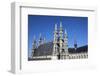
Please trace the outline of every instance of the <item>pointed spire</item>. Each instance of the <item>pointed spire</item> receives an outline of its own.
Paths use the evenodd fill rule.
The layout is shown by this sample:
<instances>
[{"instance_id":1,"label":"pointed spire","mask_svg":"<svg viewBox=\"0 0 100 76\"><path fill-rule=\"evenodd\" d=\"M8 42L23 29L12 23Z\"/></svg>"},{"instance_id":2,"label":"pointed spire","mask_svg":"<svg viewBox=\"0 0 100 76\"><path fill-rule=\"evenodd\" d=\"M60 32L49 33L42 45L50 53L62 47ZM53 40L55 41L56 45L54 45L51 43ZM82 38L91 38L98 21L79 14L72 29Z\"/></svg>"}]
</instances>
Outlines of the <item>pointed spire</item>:
<instances>
[{"instance_id":1,"label":"pointed spire","mask_svg":"<svg viewBox=\"0 0 100 76\"><path fill-rule=\"evenodd\" d=\"M65 34L67 34L66 29L65 30Z\"/></svg>"},{"instance_id":2,"label":"pointed spire","mask_svg":"<svg viewBox=\"0 0 100 76\"><path fill-rule=\"evenodd\" d=\"M74 45L75 51L77 48L77 46L76 35L74 35Z\"/></svg>"},{"instance_id":3,"label":"pointed spire","mask_svg":"<svg viewBox=\"0 0 100 76\"><path fill-rule=\"evenodd\" d=\"M62 28L62 22L60 22L60 28Z\"/></svg>"},{"instance_id":4,"label":"pointed spire","mask_svg":"<svg viewBox=\"0 0 100 76\"><path fill-rule=\"evenodd\" d=\"M39 36L39 41L42 42L42 37L41 32Z\"/></svg>"},{"instance_id":5,"label":"pointed spire","mask_svg":"<svg viewBox=\"0 0 100 76\"><path fill-rule=\"evenodd\" d=\"M34 45L36 41L36 38L34 34L33 39L32 45Z\"/></svg>"},{"instance_id":6,"label":"pointed spire","mask_svg":"<svg viewBox=\"0 0 100 76\"><path fill-rule=\"evenodd\" d=\"M34 47L31 49L35 49L37 46L36 38L34 34L32 45Z\"/></svg>"},{"instance_id":7,"label":"pointed spire","mask_svg":"<svg viewBox=\"0 0 100 76\"><path fill-rule=\"evenodd\" d=\"M41 45L43 41L41 40L43 40L42 37L41 33L40 32L39 39L39 44L37 45Z\"/></svg>"},{"instance_id":8,"label":"pointed spire","mask_svg":"<svg viewBox=\"0 0 100 76\"><path fill-rule=\"evenodd\" d=\"M77 44L76 37L76 35L74 35L74 44Z\"/></svg>"},{"instance_id":9,"label":"pointed spire","mask_svg":"<svg viewBox=\"0 0 100 76\"><path fill-rule=\"evenodd\" d=\"M60 24L60 32L63 32L62 23L61 21Z\"/></svg>"},{"instance_id":10,"label":"pointed spire","mask_svg":"<svg viewBox=\"0 0 100 76\"><path fill-rule=\"evenodd\" d=\"M40 32L39 38L43 37L42 36Z\"/></svg>"},{"instance_id":11,"label":"pointed spire","mask_svg":"<svg viewBox=\"0 0 100 76\"><path fill-rule=\"evenodd\" d=\"M36 40L36 36L34 34L33 40Z\"/></svg>"},{"instance_id":12,"label":"pointed spire","mask_svg":"<svg viewBox=\"0 0 100 76\"><path fill-rule=\"evenodd\" d=\"M64 35L64 39L67 40L67 38L68 38L66 29L65 28Z\"/></svg>"},{"instance_id":13,"label":"pointed spire","mask_svg":"<svg viewBox=\"0 0 100 76\"><path fill-rule=\"evenodd\" d=\"M45 41L45 36L44 39Z\"/></svg>"},{"instance_id":14,"label":"pointed spire","mask_svg":"<svg viewBox=\"0 0 100 76\"><path fill-rule=\"evenodd\" d=\"M55 24L55 30L57 30L57 24Z\"/></svg>"},{"instance_id":15,"label":"pointed spire","mask_svg":"<svg viewBox=\"0 0 100 76\"><path fill-rule=\"evenodd\" d=\"M44 44L46 41L45 36L43 40L44 40Z\"/></svg>"}]
</instances>

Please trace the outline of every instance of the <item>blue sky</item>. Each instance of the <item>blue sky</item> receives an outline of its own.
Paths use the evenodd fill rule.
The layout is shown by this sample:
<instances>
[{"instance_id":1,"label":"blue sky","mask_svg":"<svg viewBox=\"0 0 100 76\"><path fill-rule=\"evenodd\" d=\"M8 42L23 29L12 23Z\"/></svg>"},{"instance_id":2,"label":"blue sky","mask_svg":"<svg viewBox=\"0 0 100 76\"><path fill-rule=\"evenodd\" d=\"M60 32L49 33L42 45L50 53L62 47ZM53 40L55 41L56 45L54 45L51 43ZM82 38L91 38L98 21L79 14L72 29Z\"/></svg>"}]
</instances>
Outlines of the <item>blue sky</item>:
<instances>
[{"instance_id":1,"label":"blue sky","mask_svg":"<svg viewBox=\"0 0 100 76\"><path fill-rule=\"evenodd\" d=\"M53 41L53 37L54 27L56 23L58 25L58 29L61 21L62 23L64 31L66 28L68 35L68 47L74 47L74 39L76 38L77 43L78 47L83 46L88 44L88 17L77 17L71 16L73 17L69 16L51 16L35 15L28 15L28 49L29 55L30 55L32 47L32 42L35 35L37 42L39 38L39 34L41 33L43 37L47 38L46 39L46 43L47 42Z\"/></svg>"}]
</instances>

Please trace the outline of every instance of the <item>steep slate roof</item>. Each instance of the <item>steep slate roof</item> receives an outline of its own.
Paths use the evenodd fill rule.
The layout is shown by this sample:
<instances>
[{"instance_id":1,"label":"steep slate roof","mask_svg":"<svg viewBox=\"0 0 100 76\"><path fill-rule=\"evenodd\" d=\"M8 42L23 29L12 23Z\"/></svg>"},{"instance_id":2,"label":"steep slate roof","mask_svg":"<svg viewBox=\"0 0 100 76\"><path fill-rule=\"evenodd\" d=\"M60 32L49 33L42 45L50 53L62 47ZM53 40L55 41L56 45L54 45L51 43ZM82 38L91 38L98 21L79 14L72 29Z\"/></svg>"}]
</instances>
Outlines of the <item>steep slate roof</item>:
<instances>
[{"instance_id":1,"label":"steep slate roof","mask_svg":"<svg viewBox=\"0 0 100 76\"><path fill-rule=\"evenodd\" d=\"M41 56L52 55L53 49L53 42L47 42L49 43L45 43L41 45L35 50L34 55L35 56ZM73 48L68 48L68 52L72 54L77 53L88 52L88 46L86 45L84 46L76 48L78 49L76 50Z\"/></svg>"},{"instance_id":2,"label":"steep slate roof","mask_svg":"<svg viewBox=\"0 0 100 76\"><path fill-rule=\"evenodd\" d=\"M53 42L47 42L49 43L45 43L41 45L35 50L34 55L35 56L41 56L48 55L52 55L53 47Z\"/></svg>"},{"instance_id":3,"label":"steep slate roof","mask_svg":"<svg viewBox=\"0 0 100 76\"><path fill-rule=\"evenodd\" d=\"M79 53L88 52L88 46L86 45L84 46L76 48L78 49L76 50L73 48L68 48L68 52L72 54L73 53Z\"/></svg>"}]
</instances>

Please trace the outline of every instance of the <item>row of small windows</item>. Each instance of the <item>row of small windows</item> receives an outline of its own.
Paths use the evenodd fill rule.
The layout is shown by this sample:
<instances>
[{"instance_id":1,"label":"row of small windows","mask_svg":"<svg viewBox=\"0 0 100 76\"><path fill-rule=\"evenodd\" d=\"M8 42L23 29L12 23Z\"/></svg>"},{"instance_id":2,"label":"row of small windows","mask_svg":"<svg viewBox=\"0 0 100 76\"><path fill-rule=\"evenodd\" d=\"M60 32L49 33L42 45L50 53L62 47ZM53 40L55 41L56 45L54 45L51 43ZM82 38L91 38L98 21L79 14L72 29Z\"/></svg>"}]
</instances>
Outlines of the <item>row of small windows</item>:
<instances>
[{"instance_id":1,"label":"row of small windows","mask_svg":"<svg viewBox=\"0 0 100 76\"><path fill-rule=\"evenodd\" d=\"M60 58L58 59L77 59L88 58L88 55L86 54L81 54L77 55L73 54L75 55L60 55ZM36 58L51 58L51 56L41 56L39 57L33 57Z\"/></svg>"},{"instance_id":2,"label":"row of small windows","mask_svg":"<svg viewBox=\"0 0 100 76\"><path fill-rule=\"evenodd\" d=\"M86 54L82 55L73 55L75 56L71 55L67 56L66 55L62 55L61 58L62 59L68 59L66 58L71 59L77 59L88 58L88 55Z\"/></svg>"},{"instance_id":3,"label":"row of small windows","mask_svg":"<svg viewBox=\"0 0 100 76\"><path fill-rule=\"evenodd\" d=\"M69 59L77 59L84 58L88 58L88 55L79 55L77 56L69 56Z\"/></svg>"}]
</instances>

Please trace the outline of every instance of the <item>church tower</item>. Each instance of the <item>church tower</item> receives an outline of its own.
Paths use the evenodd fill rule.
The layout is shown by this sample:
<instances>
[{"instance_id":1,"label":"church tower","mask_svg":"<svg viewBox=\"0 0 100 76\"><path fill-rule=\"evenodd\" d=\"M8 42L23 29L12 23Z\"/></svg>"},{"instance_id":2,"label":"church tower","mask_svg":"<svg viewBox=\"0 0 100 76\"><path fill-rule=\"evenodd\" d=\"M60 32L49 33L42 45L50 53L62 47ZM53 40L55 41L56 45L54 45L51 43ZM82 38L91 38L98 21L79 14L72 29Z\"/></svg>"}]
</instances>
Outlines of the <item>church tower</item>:
<instances>
[{"instance_id":1,"label":"church tower","mask_svg":"<svg viewBox=\"0 0 100 76\"><path fill-rule=\"evenodd\" d=\"M32 58L33 56L35 51L37 47L36 42L36 40L35 35L33 40L32 47Z\"/></svg>"},{"instance_id":2,"label":"church tower","mask_svg":"<svg viewBox=\"0 0 100 76\"><path fill-rule=\"evenodd\" d=\"M60 26L59 33L59 52L60 56L59 57L61 58L62 49L64 49L63 46L64 41L63 38L63 31L62 22L60 22Z\"/></svg>"},{"instance_id":3,"label":"church tower","mask_svg":"<svg viewBox=\"0 0 100 76\"><path fill-rule=\"evenodd\" d=\"M68 39L66 30L65 29L65 33L62 26L62 22L60 22L60 27L61 28L57 29L57 24L55 24L54 36L53 45L53 58L58 59L66 59L68 52Z\"/></svg>"},{"instance_id":4,"label":"church tower","mask_svg":"<svg viewBox=\"0 0 100 76\"><path fill-rule=\"evenodd\" d=\"M58 35L57 24L55 24L54 34L53 47L53 56L56 56L57 54L57 47L58 49L57 44Z\"/></svg>"},{"instance_id":5,"label":"church tower","mask_svg":"<svg viewBox=\"0 0 100 76\"><path fill-rule=\"evenodd\" d=\"M68 53L68 38L66 29L65 28L64 39L64 45L65 55L69 54ZM64 59L68 58L66 57L68 56L64 57Z\"/></svg>"}]
</instances>

